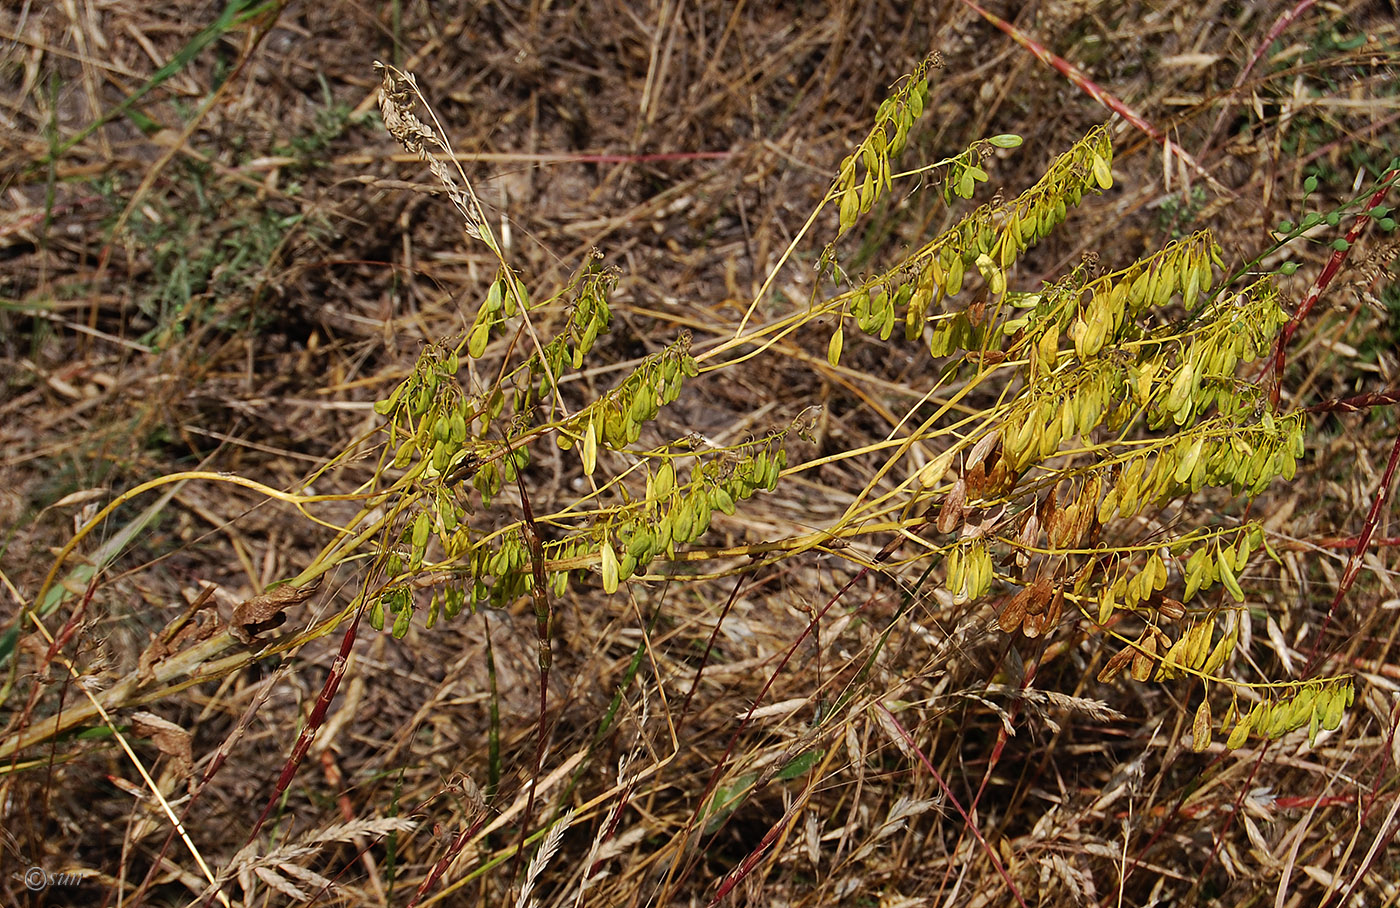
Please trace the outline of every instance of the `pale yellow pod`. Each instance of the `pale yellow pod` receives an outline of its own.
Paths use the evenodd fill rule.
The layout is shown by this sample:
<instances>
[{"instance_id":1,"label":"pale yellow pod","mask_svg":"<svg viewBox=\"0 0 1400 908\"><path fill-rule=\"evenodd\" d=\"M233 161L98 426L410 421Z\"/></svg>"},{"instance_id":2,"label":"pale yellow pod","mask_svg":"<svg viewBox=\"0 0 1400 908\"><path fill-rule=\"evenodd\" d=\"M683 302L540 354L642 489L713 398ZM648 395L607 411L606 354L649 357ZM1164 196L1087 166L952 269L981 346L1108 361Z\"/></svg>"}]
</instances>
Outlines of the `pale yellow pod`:
<instances>
[{"instance_id":1,"label":"pale yellow pod","mask_svg":"<svg viewBox=\"0 0 1400 908\"><path fill-rule=\"evenodd\" d=\"M1192 746L1193 752L1200 753L1207 749L1211 741L1211 716L1208 698L1203 698L1193 717L1192 732L1193 737Z\"/></svg>"},{"instance_id":2,"label":"pale yellow pod","mask_svg":"<svg viewBox=\"0 0 1400 908\"><path fill-rule=\"evenodd\" d=\"M600 550L602 582L604 591L609 594L615 593L619 587L620 567L616 554L608 540L604 540Z\"/></svg>"}]
</instances>

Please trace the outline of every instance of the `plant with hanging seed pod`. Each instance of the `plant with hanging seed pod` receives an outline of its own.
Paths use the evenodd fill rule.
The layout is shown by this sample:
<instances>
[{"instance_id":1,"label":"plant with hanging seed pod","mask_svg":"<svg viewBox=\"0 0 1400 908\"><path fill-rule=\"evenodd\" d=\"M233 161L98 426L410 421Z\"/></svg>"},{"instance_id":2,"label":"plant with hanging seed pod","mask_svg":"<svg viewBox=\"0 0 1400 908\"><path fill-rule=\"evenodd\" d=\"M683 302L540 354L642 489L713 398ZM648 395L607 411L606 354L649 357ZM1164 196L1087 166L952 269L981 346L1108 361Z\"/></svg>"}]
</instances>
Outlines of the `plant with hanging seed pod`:
<instances>
[{"instance_id":1,"label":"plant with hanging seed pod","mask_svg":"<svg viewBox=\"0 0 1400 908\"><path fill-rule=\"evenodd\" d=\"M545 294L512 265L434 119L414 112L424 102L411 76L384 66L380 103L387 131L430 169L461 219L465 236L491 252L490 278L459 336L427 345L406 377L375 403L376 427L330 466L371 450L378 459L372 479L352 497L360 507L292 584L302 588L338 565L368 562L363 589L338 620L355 613L397 637L483 609L528 604L536 615L542 699L550 666L554 604L585 583L612 597L643 581L677 577L682 562L716 562L709 576L737 573L820 550L848 558L862 571L918 571L909 597L938 595L1004 635L1064 643L1078 633L1104 656L1097 680L1166 684L1188 679L1231 697L1218 722L1205 696L1191 718L1191 745L1202 751L1220 730L1229 748L1307 728L1311 737L1337 727L1354 695L1349 677L1246 682L1238 675L1239 648L1249 637L1250 571L1274 552L1261 522L1192 521L1187 500L1210 487L1248 498L1295 474L1308 427L1303 412L1282 412L1240 368L1265 357L1289 321L1271 280L1228 278L1222 249L1205 230L1116 268L1088 259L1038 286L1024 286L1016 270L1024 254L1058 228L1084 198L1113 187L1113 144L1107 127L1090 129L1020 194L985 201L873 274L854 276L841 266L841 243L901 182L942 187L941 199L953 207L975 198L999 155L1021 145L1017 136L994 135L927 167L897 172L940 64L935 55L894 86L867 134L839 164L830 188L756 296L734 337L705 348L684 332L628 366L606 389L571 407L561 386L584 371L611 327L617 274L591 252L563 288ZM928 377L925 396L881 445L803 460L806 416L722 448L662 434L657 422L702 372L730 368L817 327L827 330L815 367L837 371L855 345L908 346ZM833 522L762 540L707 547L712 527L761 493L783 494L783 479L834 460L861 463L870 479ZM748 321L811 228L830 225L811 302L750 329ZM545 455L562 458L584 492L535 512L529 471ZM1170 506L1178 510L1149 535L1140 521ZM264 491L305 508L319 498ZM836 716L855 698L844 695L824 717Z\"/></svg>"},{"instance_id":2,"label":"plant with hanging seed pod","mask_svg":"<svg viewBox=\"0 0 1400 908\"><path fill-rule=\"evenodd\" d=\"M1113 271L1088 261L1036 289L1011 287L1019 256L1058 227L1086 195L1111 189L1113 150L1107 128L1092 129L1022 194L981 205L880 273L847 284L835 244L902 177L893 167L927 98L932 57L893 89L870 132L844 161L823 204L838 207L837 237L822 252L823 272L838 283L809 307L697 357L683 334L577 412L562 412L555 397L559 378L580 366L610 319L607 299L614 277L590 262L558 298L534 302L505 260L464 339L446 354L427 350L417 370L380 406L402 478L390 489L402 525L380 602L401 632L414 603L413 576L446 577L429 604L428 623L471 606L502 606L544 583L557 598L579 571L592 569L609 595L706 534L714 512L729 513L758 489L773 490L787 465L786 430L711 458L642 440L644 430L700 370L745 343L762 351L773 336L834 316L826 361L836 368L846 347L846 322L882 343L919 342L938 366L930 395L979 402L970 415L951 421L947 404L911 427L834 527L765 544L762 560L772 561L892 526L933 533L929 557L942 560L943 585L956 602L993 603L999 630L1035 638L1053 636L1071 616L1116 649L1099 675L1106 682L1125 670L1142 682L1193 676L1273 705L1241 727L1275 734L1304 687L1243 683L1228 672L1246 615L1243 576L1256 552L1272 553L1259 523L1227 527L1176 525L1171 534L1116 547L1128 521L1213 486L1252 496L1295 471L1306 428L1302 413L1276 414L1256 384L1238 378L1239 368L1265 354L1286 317L1268 278L1236 288L1217 279L1225 261L1205 230ZM591 510L540 516L563 531L535 547L529 522L479 533L452 485L469 478L485 507L527 466L530 446L546 436L577 456L581 472L597 489ZM459 362L480 359L493 338L529 333L536 351L470 398L450 379ZM1017 148L1015 136L994 136L939 164L948 203L973 197L991 152ZM562 302L571 306L562 331L547 341L530 332L531 313ZM897 489L876 495L876 484L917 450L929 463ZM628 484L608 471L621 454L640 466L645 486L615 500ZM1323 698L1316 725L1327 729L1344 692ZM1209 740L1208 707L1196 714L1194 743ZM1319 679L1320 690L1345 692L1349 681ZM680 482L678 470L688 461L691 481Z\"/></svg>"}]
</instances>

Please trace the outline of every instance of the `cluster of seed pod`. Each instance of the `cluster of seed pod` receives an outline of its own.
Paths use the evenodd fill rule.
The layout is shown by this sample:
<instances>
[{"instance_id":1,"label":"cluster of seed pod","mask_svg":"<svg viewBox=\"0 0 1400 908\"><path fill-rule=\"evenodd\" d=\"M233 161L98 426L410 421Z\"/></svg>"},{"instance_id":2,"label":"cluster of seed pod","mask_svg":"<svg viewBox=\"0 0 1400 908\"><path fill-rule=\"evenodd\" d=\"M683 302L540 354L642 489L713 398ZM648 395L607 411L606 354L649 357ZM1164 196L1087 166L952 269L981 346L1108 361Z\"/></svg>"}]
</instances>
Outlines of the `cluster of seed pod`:
<instances>
[{"instance_id":1,"label":"cluster of seed pod","mask_svg":"<svg viewBox=\"0 0 1400 908\"><path fill-rule=\"evenodd\" d=\"M1297 459L1303 455L1305 416L1300 412L1274 418L1266 413L1256 424L1238 425L1222 417L1208 421L1174 439L1156 444L1152 450L1136 453L1118 464L1098 511L1100 523L1107 523L1114 514L1132 518L1145 504L1161 502L1181 494L1197 491L1204 486L1231 487L1237 494L1257 494L1279 475L1290 480L1296 471Z\"/></svg>"},{"instance_id":2,"label":"cluster of seed pod","mask_svg":"<svg viewBox=\"0 0 1400 908\"><path fill-rule=\"evenodd\" d=\"M613 593L619 584L645 568L660 554L674 555L675 546L692 542L707 533L715 510L730 516L735 513L737 502L749 499L757 490L773 490L788 459L779 433L744 457L726 462L697 463L693 468L690 483L683 487L677 485L673 460L666 460L655 474L649 475L646 496L648 508L641 518L618 527L615 532L619 546L614 550L610 532L603 540L599 550L604 592Z\"/></svg>"},{"instance_id":3,"label":"cluster of seed pod","mask_svg":"<svg viewBox=\"0 0 1400 908\"><path fill-rule=\"evenodd\" d=\"M375 402L372 407L377 414L391 418L391 425L396 424L402 416L407 415L416 418L424 417L437 401L440 390L448 390L459 368L459 357L455 350L442 351L435 347L427 347L421 354L413 372L392 391L388 397Z\"/></svg>"},{"instance_id":4,"label":"cluster of seed pod","mask_svg":"<svg viewBox=\"0 0 1400 908\"><path fill-rule=\"evenodd\" d=\"M1116 316L1120 324L1124 317L1137 320L1149 309L1161 309L1178 293L1187 312L1194 311L1202 300L1211 298L1214 266L1223 266L1219 247L1209 230L1202 230L1184 239L1171 243L1155 254L1136 263L1123 271L1102 277L1091 285L1095 300L1103 298L1108 309L1123 313Z\"/></svg>"},{"instance_id":5,"label":"cluster of seed pod","mask_svg":"<svg viewBox=\"0 0 1400 908\"><path fill-rule=\"evenodd\" d=\"M964 152L948 160L944 165L943 195L946 204L953 205L956 199L970 199L979 183L985 183L989 177L981 165L982 156L990 148L1017 148L1023 143L1021 137L1013 134L1001 134L976 142Z\"/></svg>"},{"instance_id":6,"label":"cluster of seed pod","mask_svg":"<svg viewBox=\"0 0 1400 908\"><path fill-rule=\"evenodd\" d=\"M1174 373L1164 375L1159 386L1165 387L1167 393L1154 395L1148 425L1161 426L1169 418L1178 426L1184 425L1213 405L1223 414L1248 413L1255 408L1259 400L1258 387L1238 384L1233 377L1239 362L1251 362L1268 349L1277 331L1287 320L1271 280L1266 278L1219 302L1203 315L1207 317L1192 343L1182 355L1182 361Z\"/></svg>"},{"instance_id":7,"label":"cluster of seed pod","mask_svg":"<svg viewBox=\"0 0 1400 908\"><path fill-rule=\"evenodd\" d=\"M692 542L708 531L714 511L734 515L737 503L761 490L772 490L788 460L780 432L738 459L695 465L689 484L678 484L673 460L667 460L649 477L645 501L606 524L543 545L548 563L597 559L605 592L614 593L622 582L645 570L660 554L674 555L677 546ZM474 602L503 606L529 591L534 583L528 549L519 535L507 534L496 538L495 544L479 543L470 555ZM546 580L556 598L566 593L570 570L548 570ZM449 617L457 612L449 607Z\"/></svg>"},{"instance_id":8,"label":"cluster of seed pod","mask_svg":"<svg viewBox=\"0 0 1400 908\"><path fill-rule=\"evenodd\" d=\"M1210 676L1220 669L1234 651L1239 639L1238 625L1234 625L1216 640L1215 632L1218 628L1214 615L1208 615L1194 623L1174 641L1163 631L1155 626L1144 629L1139 639L1110 658L1099 673L1098 679L1106 684L1127 668L1133 680L1144 681L1151 679L1159 682L1188 674Z\"/></svg>"},{"instance_id":9,"label":"cluster of seed pod","mask_svg":"<svg viewBox=\"0 0 1400 908\"><path fill-rule=\"evenodd\" d=\"M1079 204L1086 191L1110 188L1113 151L1110 136L1105 127L1096 127L1053 163L1037 183L1009 203L983 205L916 254L915 259L927 259L930 268L936 268L933 283L951 297L960 289L966 266L977 265L994 296L1006 290L1004 274L1025 250L1041 240L1064 221L1069 207Z\"/></svg>"},{"instance_id":10,"label":"cluster of seed pod","mask_svg":"<svg viewBox=\"0 0 1400 908\"><path fill-rule=\"evenodd\" d=\"M575 370L581 368L584 358L591 350L599 336L608 330L611 320L611 313L607 299L616 283L617 277L615 270L590 268L574 279L574 284L564 292L573 300L568 320L563 330L543 348L544 362L548 369L541 368L538 357L531 358L530 364L532 377L538 375L542 383L538 391L540 398L545 397L550 389L545 383L550 375L557 379L563 373L566 364Z\"/></svg>"},{"instance_id":11,"label":"cluster of seed pod","mask_svg":"<svg viewBox=\"0 0 1400 908\"><path fill-rule=\"evenodd\" d=\"M1302 683L1291 696L1258 702L1247 714L1240 716L1225 745L1232 749L1241 746L1251 732L1262 737L1272 739L1308 725L1310 743L1315 743L1320 730L1334 730L1339 727L1345 711L1354 701L1354 686L1351 677L1338 677Z\"/></svg>"},{"instance_id":12,"label":"cluster of seed pod","mask_svg":"<svg viewBox=\"0 0 1400 908\"><path fill-rule=\"evenodd\" d=\"M397 638L402 638L408 631L414 611L412 590L406 586L396 586L386 590L369 605L369 621L374 630L384 630L386 614L393 615L392 633Z\"/></svg>"},{"instance_id":13,"label":"cluster of seed pod","mask_svg":"<svg viewBox=\"0 0 1400 908\"><path fill-rule=\"evenodd\" d=\"M489 286L487 296L478 310L472 326L468 332L467 349L469 356L475 359L483 355L489 341L492 327L503 323L517 313L519 305L529 310L531 304L524 284L503 266L500 274Z\"/></svg>"},{"instance_id":14,"label":"cluster of seed pod","mask_svg":"<svg viewBox=\"0 0 1400 908\"><path fill-rule=\"evenodd\" d=\"M1115 611L1120 608L1132 609L1155 593L1165 588L1169 576L1163 557L1155 552L1136 572L1125 570L1110 583L1106 578L1100 585L1097 618L1099 624L1106 624Z\"/></svg>"},{"instance_id":15,"label":"cluster of seed pod","mask_svg":"<svg viewBox=\"0 0 1400 908\"><path fill-rule=\"evenodd\" d=\"M899 156L906 145L910 129L923 111L929 94L928 76L931 69L943 66L941 56L935 53L928 56L896 86L892 94L882 102L870 132L853 153L843 160L832 188L832 195L839 198L839 234L848 231L861 214L868 212L878 198L892 187L891 159Z\"/></svg>"},{"instance_id":16,"label":"cluster of seed pod","mask_svg":"<svg viewBox=\"0 0 1400 908\"><path fill-rule=\"evenodd\" d=\"M1244 592L1237 579L1253 553L1265 545L1263 527L1252 520L1236 530L1232 542L1222 545L1223 534L1218 534L1210 541L1195 548L1186 561L1184 569L1185 589L1182 601L1188 601L1197 593L1220 583L1237 602L1244 602Z\"/></svg>"},{"instance_id":17,"label":"cluster of seed pod","mask_svg":"<svg viewBox=\"0 0 1400 908\"><path fill-rule=\"evenodd\" d=\"M1020 631L1030 638L1037 638L1058 624L1063 612L1064 588L1047 577L1039 577L1006 602L998 616L998 625L1002 631L1009 633Z\"/></svg>"},{"instance_id":18,"label":"cluster of seed pod","mask_svg":"<svg viewBox=\"0 0 1400 908\"><path fill-rule=\"evenodd\" d=\"M1018 471L1053 456L1065 441L1077 434L1085 437L1107 419L1112 426L1129 414L1114 404L1125 396L1126 371L1122 364L1113 359L1078 365L1075 369L1042 378L1029 388L1003 421L1002 436L1004 455L1013 469Z\"/></svg>"},{"instance_id":19,"label":"cluster of seed pod","mask_svg":"<svg viewBox=\"0 0 1400 908\"><path fill-rule=\"evenodd\" d=\"M1046 236L1065 219L1068 205L1078 204L1084 193L1095 187L1107 188L1112 149L1108 131L1098 126L1050 167L1039 182L1009 203L982 205L913 254L906 263L876 277L852 293L849 306L861 329L887 340L895 323L903 320L906 339L913 340L923 334L933 306L961 292L968 267L977 267L994 296L1006 292L1005 274L1023 251ZM981 349L984 335L962 314L935 317L929 337L930 354L938 358L958 349ZM840 325L828 348L828 359L834 362L840 358ZM1009 147L1007 142L987 141ZM1005 141L1016 137L994 137Z\"/></svg>"},{"instance_id":20,"label":"cluster of seed pod","mask_svg":"<svg viewBox=\"0 0 1400 908\"><path fill-rule=\"evenodd\" d=\"M948 591L960 599L974 600L985 594L990 588L995 577L994 564L985 540L980 539L956 543L949 551L945 560L945 585Z\"/></svg>"},{"instance_id":21,"label":"cluster of seed pod","mask_svg":"<svg viewBox=\"0 0 1400 908\"><path fill-rule=\"evenodd\" d=\"M638 368L619 385L576 414L562 425L557 436L557 444L566 451L579 442L586 474L592 474L596 462L597 448L600 443L617 451L637 441L643 424L655 418L660 408L674 401L679 395L684 378L698 375L698 366L689 352L691 338L687 331L662 351L646 358Z\"/></svg>"}]
</instances>

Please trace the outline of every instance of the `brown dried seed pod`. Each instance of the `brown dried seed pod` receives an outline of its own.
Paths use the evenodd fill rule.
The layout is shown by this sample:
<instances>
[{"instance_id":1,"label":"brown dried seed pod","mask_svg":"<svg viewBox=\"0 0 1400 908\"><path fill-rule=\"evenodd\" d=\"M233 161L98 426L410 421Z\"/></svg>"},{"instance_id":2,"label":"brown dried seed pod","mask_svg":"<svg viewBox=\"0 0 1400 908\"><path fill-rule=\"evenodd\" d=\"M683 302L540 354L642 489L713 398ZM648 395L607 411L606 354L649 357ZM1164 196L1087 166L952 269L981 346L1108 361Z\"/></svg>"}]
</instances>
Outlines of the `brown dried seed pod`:
<instances>
[{"instance_id":1,"label":"brown dried seed pod","mask_svg":"<svg viewBox=\"0 0 1400 908\"><path fill-rule=\"evenodd\" d=\"M1057 626L1063 613L1064 595L1064 588L1057 585L1054 589L1049 605L1041 617L1042 624L1049 629Z\"/></svg>"},{"instance_id":2,"label":"brown dried seed pod","mask_svg":"<svg viewBox=\"0 0 1400 908\"><path fill-rule=\"evenodd\" d=\"M1185 614L1185 607L1183 603L1178 600L1168 597L1161 597L1159 598L1154 596L1154 604L1158 612L1165 618L1172 621L1180 620Z\"/></svg>"},{"instance_id":3,"label":"brown dried seed pod","mask_svg":"<svg viewBox=\"0 0 1400 908\"><path fill-rule=\"evenodd\" d=\"M1040 524L1038 516L1032 511L1027 516L1018 534L1017 541L1018 545L1028 549L1036 546L1039 540Z\"/></svg>"},{"instance_id":4,"label":"brown dried seed pod","mask_svg":"<svg viewBox=\"0 0 1400 908\"><path fill-rule=\"evenodd\" d=\"M1026 610L1029 615L1039 615L1044 613L1052 598L1052 587L1048 577L1040 577L1026 590L1029 594Z\"/></svg>"},{"instance_id":5,"label":"brown dried seed pod","mask_svg":"<svg viewBox=\"0 0 1400 908\"><path fill-rule=\"evenodd\" d=\"M1028 604L1030 600L1030 591L1028 587L1022 590L1009 600L1000 613L998 620L998 624L1001 630L1007 633L1011 633L1019 629L1025 617Z\"/></svg>"},{"instance_id":6,"label":"brown dried seed pod","mask_svg":"<svg viewBox=\"0 0 1400 908\"><path fill-rule=\"evenodd\" d=\"M983 498L988 485L988 476L983 464L979 462L968 470L961 481L965 481L966 490L974 498Z\"/></svg>"},{"instance_id":7,"label":"brown dried seed pod","mask_svg":"<svg viewBox=\"0 0 1400 908\"><path fill-rule=\"evenodd\" d=\"M1154 658L1157 648L1157 641L1155 635L1145 631L1143 637L1138 641L1133 651L1131 675L1136 681L1145 681L1150 678L1154 663Z\"/></svg>"},{"instance_id":8,"label":"brown dried seed pod","mask_svg":"<svg viewBox=\"0 0 1400 908\"><path fill-rule=\"evenodd\" d=\"M945 498L939 513L936 524L937 531L945 534L952 532L959 524L963 518L967 487L965 480L960 477Z\"/></svg>"},{"instance_id":9,"label":"brown dried seed pod","mask_svg":"<svg viewBox=\"0 0 1400 908\"><path fill-rule=\"evenodd\" d=\"M966 469L970 470L975 467L983 464L1001 439L999 433L993 432L983 436L973 447L967 457L965 464Z\"/></svg>"},{"instance_id":10,"label":"brown dried seed pod","mask_svg":"<svg viewBox=\"0 0 1400 908\"><path fill-rule=\"evenodd\" d=\"M1196 712L1193 719L1192 731L1193 741L1192 748L1194 752L1200 753L1208 747L1211 741L1211 713L1208 699L1203 699Z\"/></svg>"},{"instance_id":11,"label":"brown dried seed pod","mask_svg":"<svg viewBox=\"0 0 1400 908\"><path fill-rule=\"evenodd\" d=\"M1098 674L1097 678L1100 683L1108 683L1118 676L1135 658L1137 654L1136 649L1130 646L1120 651L1110 658Z\"/></svg>"}]
</instances>

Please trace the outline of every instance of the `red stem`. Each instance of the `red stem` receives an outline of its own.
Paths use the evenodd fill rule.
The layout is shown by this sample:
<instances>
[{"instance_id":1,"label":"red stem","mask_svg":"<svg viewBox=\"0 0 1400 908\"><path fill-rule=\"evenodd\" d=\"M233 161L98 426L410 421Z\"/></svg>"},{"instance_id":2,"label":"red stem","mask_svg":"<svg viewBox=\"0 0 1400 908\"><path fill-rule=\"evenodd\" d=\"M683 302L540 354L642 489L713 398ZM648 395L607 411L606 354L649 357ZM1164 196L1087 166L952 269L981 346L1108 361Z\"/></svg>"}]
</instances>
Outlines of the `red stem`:
<instances>
[{"instance_id":1,"label":"red stem","mask_svg":"<svg viewBox=\"0 0 1400 908\"><path fill-rule=\"evenodd\" d=\"M1297 312L1281 332L1272 353L1266 362L1263 371L1267 373L1272 369L1272 383L1270 391L1270 402L1277 410L1281 394L1282 377L1286 359L1286 349L1303 321L1309 315L1319 299L1340 270L1354 244L1370 221L1369 212L1381 204L1400 174L1400 168L1392 168L1383 175L1379 185L1351 226L1346 235L1346 248L1335 249L1322 270L1314 281Z\"/></svg>"},{"instance_id":2,"label":"red stem","mask_svg":"<svg viewBox=\"0 0 1400 908\"><path fill-rule=\"evenodd\" d=\"M883 713L934 779L947 800L955 809L989 858L1021 908L1027 908L1026 904L996 853L989 845L928 758L915 743L909 733L888 710L882 703L876 702L875 707Z\"/></svg>"}]
</instances>

